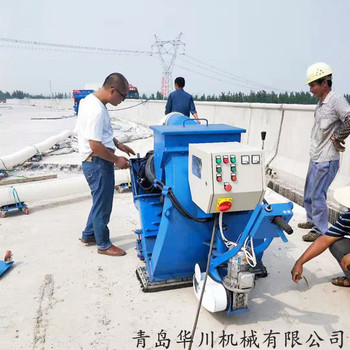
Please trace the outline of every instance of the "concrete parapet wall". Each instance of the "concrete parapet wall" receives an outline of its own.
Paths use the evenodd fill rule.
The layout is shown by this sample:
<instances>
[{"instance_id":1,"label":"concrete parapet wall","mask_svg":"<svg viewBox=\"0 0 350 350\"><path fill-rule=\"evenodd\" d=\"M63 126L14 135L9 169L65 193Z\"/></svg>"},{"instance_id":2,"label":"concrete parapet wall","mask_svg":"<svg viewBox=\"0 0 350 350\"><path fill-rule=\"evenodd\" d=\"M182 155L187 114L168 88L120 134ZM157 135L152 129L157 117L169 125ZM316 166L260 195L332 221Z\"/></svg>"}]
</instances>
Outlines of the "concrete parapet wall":
<instances>
[{"instance_id":1,"label":"concrete parapet wall","mask_svg":"<svg viewBox=\"0 0 350 350\"><path fill-rule=\"evenodd\" d=\"M292 190L302 194L309 161L309 150L311 129L313 124L315 105L296 105L249 103L212 102L196 102L197 111L200 118L205 118L211 123L223 123L243 128L248 131L242 137L242 142L260 148L262 144L260 134L262 130L267 132L265 143L266 163L275 175L273 181L280 180ZM143 100L127 100L122 104L116 107L107 105L111 115L122 118L147 126L158 124L164 115L166 101ZM341 158L340 170L330 189L329 195L331 199L333 190L338 187L350 184L350 154L348 148ZM23 104L44 106L48 107L56 105L68 108L72 107L73 103L72 99L52 101L48 100L35 100L26 99L22 100L9 100L7 104Z\"/></svg>"}]
</instances>

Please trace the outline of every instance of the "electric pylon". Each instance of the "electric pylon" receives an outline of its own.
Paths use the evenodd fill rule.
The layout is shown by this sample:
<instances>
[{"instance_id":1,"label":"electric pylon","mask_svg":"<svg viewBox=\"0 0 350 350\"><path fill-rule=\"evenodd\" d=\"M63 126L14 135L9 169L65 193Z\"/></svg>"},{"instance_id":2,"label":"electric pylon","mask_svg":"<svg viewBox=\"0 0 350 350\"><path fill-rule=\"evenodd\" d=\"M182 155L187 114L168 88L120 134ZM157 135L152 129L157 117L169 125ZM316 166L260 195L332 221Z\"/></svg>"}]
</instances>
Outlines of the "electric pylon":
<instances>
[{"instance_id":1,"label":"electric pylon","mask_svg":"<svg viewBox=\"0 0 350 350\"><path fill-rule=\"evenodd\" d=\"M155 42L152 46L152 52L154 49L158 50L154 53L159 55L163 70L162 75L162 80L161 93L164 97L168 97L170 91L172 91L172 72L175 62L177 54L185 54L185 44L181 40L182 32L174 40L170 40L166 41L161 40L155 34Z\"/></svg>"}]
</instances>

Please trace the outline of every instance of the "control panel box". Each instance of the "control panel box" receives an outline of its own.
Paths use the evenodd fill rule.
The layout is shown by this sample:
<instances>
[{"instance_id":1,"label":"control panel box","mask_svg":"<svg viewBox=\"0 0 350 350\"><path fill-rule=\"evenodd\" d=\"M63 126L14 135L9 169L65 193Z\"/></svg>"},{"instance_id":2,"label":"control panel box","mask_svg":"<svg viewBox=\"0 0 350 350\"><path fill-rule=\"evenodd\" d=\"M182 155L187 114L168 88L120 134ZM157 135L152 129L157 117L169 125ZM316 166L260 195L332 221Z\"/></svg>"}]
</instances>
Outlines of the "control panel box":
<instances>
[{"instance_id":1,"label":"control panel box","mask_svg":"<svg viewBox=\"0 0 350 350\"><path fill-rule=\"evenodd\" d=\"M221 143L213 143L189 144L189 181L192 199L205 213L216 213L222 211L235 212L233 211L253 210L262 200L266 189L265 182L265 175L264 152L256 148L237 142L225 142Z\"/></svg>"}]
</instances>

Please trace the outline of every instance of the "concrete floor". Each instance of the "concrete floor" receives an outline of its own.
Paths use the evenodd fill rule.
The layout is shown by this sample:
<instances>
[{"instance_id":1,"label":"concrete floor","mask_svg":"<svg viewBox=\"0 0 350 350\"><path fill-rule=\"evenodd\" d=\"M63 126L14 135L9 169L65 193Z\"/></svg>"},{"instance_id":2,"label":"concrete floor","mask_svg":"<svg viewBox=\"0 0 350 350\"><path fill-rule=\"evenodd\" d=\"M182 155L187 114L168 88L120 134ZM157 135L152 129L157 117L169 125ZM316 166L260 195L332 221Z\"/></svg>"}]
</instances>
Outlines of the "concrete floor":
<instances>
[{"instance_id":1,"label":"concrete floor","mask_svg":"<svg viewBox=\"0 0 350 350\"><path fill-rule=\"evenodd\" d=\"M181 342L181 335L192 330L197 304L192 288L144 294L135 275L136 268L144 264L136 257L134 230L139 228L138 212L134 207L131 193L116 194L110 226L112 241L129 253L124 257L113 258L97 254L95 246L86 247L78 239L83 228L91 203L91 198L72 198L68 201L42 204L29 203L31 214L27 216L20 213L0 219L0 258L8 249L13 251L15 264L0 280L0 349L89 349L130 350L139 348L150 349L162 349L158 342L164 332L164 338L170 340L169 350L189 348ZM258 280L255 289L250 293L249 313L229 316L225 313L211 314L202 308L193 349L239 349L250 348L269 349L308 349L312 347L329 350L339 348L339 331L343 331L343 349L350 349L349 311L350 307L349 289L336 287L329 282L331 278L342 274L339 266L328 251L305 265L304 270L309 286L303 280L297 285L292 282L290 272L295 261L309 245L301 240L304 230L295 229L295 233L288 237L288 244L276 238L263 257L269 273L268 278ZM17 105L13 110L0 110L0 154L5 155L64 130L74 127L75 118L35 121L30 117L68 115L69 111L52 110ZM304 219L304 210L295 205L292 226ZM266 197L270 203L285 202L284 198L269 190ZM137 346L138 331L144 331L147 338ZM293 345L290 332L298 332L299 343ZM220 342L223 332L232 343L227 344ZM67 162L67 156L56 156L56 162ZM276 347L273 346L273 335L267 340L268 332L275 332Z\"/></svg>"},{"instance_id":2,"label":"concrete floor","mask_svg":"<svg viewBox=\"0 0 350 350\"><path fill-rule=\"evenodd\" d=\"M7 249L13 250L15 265L0 279L0 349L137 349L137 332L143 330L147 336L145 349L155 349L159 334L163 330L171 341L169 349L184 349L179 336L181 331L191 331L197 306L197 301L191 288L144 294L141 290L134 270L143 263L136 257L134 229L139 228L138 214L133 205L131 193L116 194L113 213L110 225L112 241L129 253L125 257L115 258L98 255L94 246L86 247L78 240L90 206L90 198L75 200L68 203L54 204L32 208L30 215L12 215L0 221L1 243L3 255ZM272 343L264 342L270 330L281 333L276 335L277 349L291 348L291 341L285 346L285 332L298 331L301 345L295 348L307 350L314 339L320 343L320 349L338 349L337 343L331 344L330 339L335 331L344 331L344 348L349 349L349 290L335 287L329 283L330 278L341 274L339 267L328 251L305 266L304 273L309 283L309 288L303 280L297 285L291 281L290 272L295 260L308 245L301 240L302 231L297 229L286 244L276 239L263 257L269 273L267 278L258 280L256 287L250 295L250 313L229 316L224 313L211 314L202 308L193 349L223 348L219 337L224 333L233 334L240 347L249 344L241 342L245 332L248 338L255 331L260 350L272 348ZM282 197L268 190L267 199L271 202L284 201ZM292 225L303 218L303 208L296 207ZM210 336L214 332L214 346L207 344L205 333ZM323 340L319 342L315 331ZM202 335L205 339L200 347Z\"/></svg>"}]
</instances>

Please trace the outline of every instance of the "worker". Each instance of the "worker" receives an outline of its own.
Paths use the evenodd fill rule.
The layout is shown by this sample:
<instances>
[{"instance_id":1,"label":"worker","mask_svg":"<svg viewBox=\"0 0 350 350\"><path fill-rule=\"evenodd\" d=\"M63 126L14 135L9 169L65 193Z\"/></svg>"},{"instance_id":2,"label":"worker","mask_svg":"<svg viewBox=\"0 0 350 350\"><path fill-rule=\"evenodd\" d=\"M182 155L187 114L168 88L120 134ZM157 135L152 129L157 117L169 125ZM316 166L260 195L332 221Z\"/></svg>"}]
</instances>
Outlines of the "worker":
<instances>
[{"instance_id":1,"label":"worker","mask_svg":"<svg viewBox=\"0 0 350 350\"><path fill-rule=\"evenodd\" d=\"M341 215L335 224L329 228L325 235L323 235L314 241L297 261L294 266L291 272L293 281L297 283L302 277L303 269L303 265L329 248L331 253L338 261L344 273L344 276L334 278L330 281L335 285L345 287L350 287L350 209L350 186L337 189L334 194L335 199L342 205L348 208L348 211Z\"/></svg>"},{"instance_id":2,"label":"worker","mask_svg":"<svg viewBox=\"0 0 350 350\"><path fill-rule=\"evenodd\" d=\"M339 164L340 152L345 152L344 141L350 132L350 106L347 100L343 97L337 96L332 90L332 76L333 72L330 66L325 63L320 62L310 66L307 71L307 83L310 88L310 92L319 99L314 115L314 123L311 134L310 161L305 184L304 195L304 206L306 210L307 221L303 223L299 223L298 227L305 229L311 229L307 234L302 237L303 241L313 242L321 235L325 234L328 228L328 223L327 192L329 187L336 175L339 168Z\"/></svg>"},{"instance_id":3,"label":"worker","mask_svg":"<svg viewBox=\"0 0 350 350\"><path fill-rule=\"evenodd\" d=\"M113 135L113 130L110 117L105 104L109 103L116 106L125 100L129 89L129 84L125 77L119 73L112 73L105 80L102 87L96 92L89 95L81 101L79 109L76 129L78 133L78 137L79 153L82 163L83 172L91 190L93 202L85 229L82 233L81 241L86 244L97 244L98 253L113 256L121 256L127 253L123 250L113 245L110 240L110 233L108 227L113 204L114 186L114 166L120 169L125 169L129 167L129 160L123 156L118 156L114 154L116 148L129 155L136 153L129 147L119 142Z\"/></svg>"},{"instance_id":4,"label":"worker","mask_svg":"<svg viewBox=\"0 0 350 350\"><path fill-rule=\"evenodd\" d=\"M177 112L181 113L186 116L190 117L190 112L199 124L200 123L194 103L193 96L184 91L185 81L184 77L177 77L175 80L175 90L169 95L166 106L165 113L166 115L172 112Z\"/></svg>"}]
</instances>

